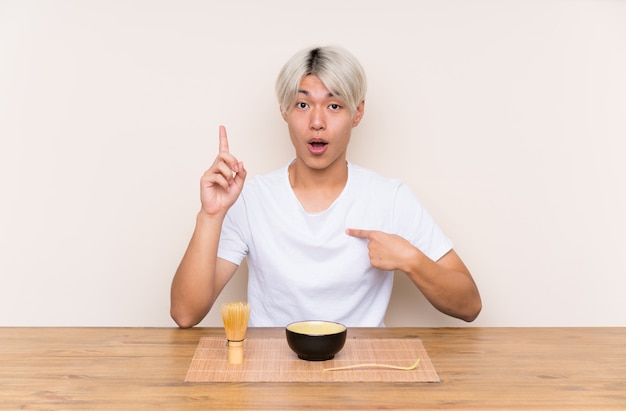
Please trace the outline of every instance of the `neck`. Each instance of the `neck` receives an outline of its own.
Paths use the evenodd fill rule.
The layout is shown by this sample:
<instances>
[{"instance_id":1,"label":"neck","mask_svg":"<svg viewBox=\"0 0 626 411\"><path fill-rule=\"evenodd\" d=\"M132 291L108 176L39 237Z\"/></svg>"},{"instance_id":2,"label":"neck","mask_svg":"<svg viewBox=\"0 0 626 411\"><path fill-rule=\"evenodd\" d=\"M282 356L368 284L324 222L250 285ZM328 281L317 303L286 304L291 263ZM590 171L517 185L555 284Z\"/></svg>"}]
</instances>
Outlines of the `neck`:
<instances>
[{"instance_id":1,"label":"neck","mask_svg":"<svg viewBox=\"0 0 626 411\"><path fill-rule=\"evenodd\" d=\"M320 170L314 169L307 167L299 167L297 161L289 166L289 180L292 188L296 196L304 209L308 212L315 213L327 210L342 192L346 184L348 176L348 169L347 164L344 160L337 166Z\"/></svg>"},{"instance_id":2,"label":"neck","mask_svg":"<svg viewBox=\"0 0 626 411\"><path fill-rule=\"evenodd\" d=\"M314 169L302 164L296 160L289 167L289 179L291 186L294 190L298 189L307 190L320 190L338 188L343 189L347 181L348 175L348 168L346 160L336 163L338 164L322 169Z\"/></svg>"}]
</instances>

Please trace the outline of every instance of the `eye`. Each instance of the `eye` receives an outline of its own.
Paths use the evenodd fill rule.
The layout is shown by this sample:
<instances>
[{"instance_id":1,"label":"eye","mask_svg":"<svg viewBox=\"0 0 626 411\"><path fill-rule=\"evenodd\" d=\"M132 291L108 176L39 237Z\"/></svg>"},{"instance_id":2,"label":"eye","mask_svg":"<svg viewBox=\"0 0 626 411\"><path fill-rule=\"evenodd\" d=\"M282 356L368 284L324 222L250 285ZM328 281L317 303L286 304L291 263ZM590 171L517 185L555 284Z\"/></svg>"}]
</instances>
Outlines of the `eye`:
<instances>
[{"instance_id":1,"label":"eye","mask_svg":"<svg viewBox=\"0 0 626 411\"><path fill-rule=\"evenodd\" d=\"M306 109L308 106L308 104L304 102L297 102L296 105L297 108L300 109Z\"/></svg>"},{"instance_id":2,"label":"eye","mask_svg":"<svg viewBox=\"0 0 626 411\"><path fill-rule=\"evenodd\" d=\"M336 111L340 109L342 107L339 104L333 103L334 104L330 104L329 107L331 110Z\"/></svg>"}]
</instances>

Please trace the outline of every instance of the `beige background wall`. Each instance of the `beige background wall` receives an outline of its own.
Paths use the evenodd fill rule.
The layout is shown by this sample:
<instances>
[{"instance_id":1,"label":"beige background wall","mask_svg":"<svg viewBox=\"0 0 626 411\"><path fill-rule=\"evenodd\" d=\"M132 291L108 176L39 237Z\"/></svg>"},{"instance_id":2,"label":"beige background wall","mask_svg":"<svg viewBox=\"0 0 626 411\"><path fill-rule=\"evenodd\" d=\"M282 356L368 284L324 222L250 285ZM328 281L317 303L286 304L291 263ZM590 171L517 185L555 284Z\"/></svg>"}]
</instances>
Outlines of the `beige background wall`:
<instances>
[{"instance_id":1,"label":"beige background wall","mask_svg":"<svg viewBox=\"0 0 626 411\"><path fill-rule=\"evenodd\" d=\"M227 125L233 151L254 175L284 165L293 154L273 93L273 80L284 61L298 49L314 44L340 44L360 58L370 78L366 117L355 132L349 156L353 162L405 180L432 212L472 271L482 292L484 308L476 326L626 325L626 263L625 259L626 205L626 1L437 1L321 1L306 3L287 1L25 1L0 1L0 325L67 325L174 326L169 315L169 283L188 241L198 207L198 179L216 155L218 124ZM387 321L388 325L464 325L435 312L399 272ZM217 301L245 298L246 275L242 271ZM222 324L212 312L203 325Z\"/></svg>"}]
</instances>

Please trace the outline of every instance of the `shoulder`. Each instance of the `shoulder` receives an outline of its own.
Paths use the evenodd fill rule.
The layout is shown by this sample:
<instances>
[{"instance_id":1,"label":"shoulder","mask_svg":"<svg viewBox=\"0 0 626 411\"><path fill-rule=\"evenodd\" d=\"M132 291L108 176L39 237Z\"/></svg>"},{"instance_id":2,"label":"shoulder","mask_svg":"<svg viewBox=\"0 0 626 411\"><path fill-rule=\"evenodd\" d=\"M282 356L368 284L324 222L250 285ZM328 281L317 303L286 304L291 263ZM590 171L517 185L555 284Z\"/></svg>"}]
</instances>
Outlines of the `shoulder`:
<instances>
[{"instance_id":1,"label":"shoulder","mask_svg":"<svg viewBox=\"0 0 626 411\"><path fill-rule=\"evenodd\" d=\"M285 181L288 181L287 172L287 166L262 174L259 174L247 179L242 192L252 192L267 189L275 189L285 184Z\"/></svg>"},{"instance_id":2,"label":"shoulder","mask_svg":"<svg viewBox=\"0 0 626 411\"><path fill-rule=\"evenodd\" d=\"M396 191L405 185L399 178L392 178L384 176L373 170L350 163L349 166L351 183L361 188L371 190L386 190Z\"/></svg>"},{"instance_id":3,"label":"shoulder","mask_svg":"<svg viewBox=\"0 0 626 411\"><path fill-rule=\"evenodd\" d=\"M372 170L355 165L350 164L351 192L356 197L373 204L377 204L395 209L399 207L403 209L414 210L418 210L423 207L420 201L414 192L405 182L398 178L393 178L384 176Z\"/></svg>"},{"instance_id":4,"label":"shoulder","mask_svg":"<svg viewBox=\"0 0 626 411\"><path fill-rule=\"evenodd\" d=\"M231 207L228 214L236 218L241 218L242 215L250 215L271 210L280 208L280 205L285 203L288 198L288 192L285 186L288 186L288 179L286 175L286 166L267 173L250 176L246 179L244 186L240 195L236 201Z\"/></svg>"},{"instance_id":5,"label":"shoulder","mask_svg":"<svg viewBox=\"0 0 626 411\"><path fill-rule=\"evenodd\" d=\"M263 174L259 174L248 178L245 183L241 194L240 199L251 206L261 204L268 204L267 201L284 201L289 198L289 184L287 167L285 166L280 168Z\"/></svg>"}]
</instances>

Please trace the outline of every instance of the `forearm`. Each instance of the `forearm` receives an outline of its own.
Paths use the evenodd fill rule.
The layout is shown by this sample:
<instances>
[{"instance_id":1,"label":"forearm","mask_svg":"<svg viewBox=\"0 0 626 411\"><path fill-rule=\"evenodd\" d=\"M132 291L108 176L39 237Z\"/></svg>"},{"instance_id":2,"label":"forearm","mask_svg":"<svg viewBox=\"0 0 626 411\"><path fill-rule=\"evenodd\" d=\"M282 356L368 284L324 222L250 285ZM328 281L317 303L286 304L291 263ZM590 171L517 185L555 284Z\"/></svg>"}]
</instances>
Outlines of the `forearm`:
<instances>
[{"instance_id":1,"label":"forearm","mask_svg":"<svg viewBox=\"0 0 626 411\"><path fill-rule=\"evenodd\" d=\"M403 270L415 284L434 307L446 314L469 322L475 320L482 308L482 303L478 289L470 273L453 249L437 262L430 259L417 249L415 254Z\"/></svg>"},{"instance_id":2,"label":"forearm","mask_svg":"<svg viewBox=\"0 0 626 411\"><path fill-rule=\"evenodd\" d=\"M481 310L482 305L479 293L470 273L454 250L451 250L436 262L432 260L403 237L375 230L367 230L348 228L346 231L348 235L368 240L369 255L372 266L385 271L397 270L404 271L434 307L444 313L468 321L473 321Z\"/></svg>"},{"instance_id":3,"label":"forearm","mask_svg":"<svg viewBox=\"0 0 626 411\"><path fill-rule=\"evenodd\" d=\"M218 244L223 220L223 216L209 216L201 212L197 216L195 229L186 251L173 279L171 290L171 316L180 327L185 328L193 326L200 322L209 311L219 292L216 288L216 269Z\"/></svg>"}]
</instances>

